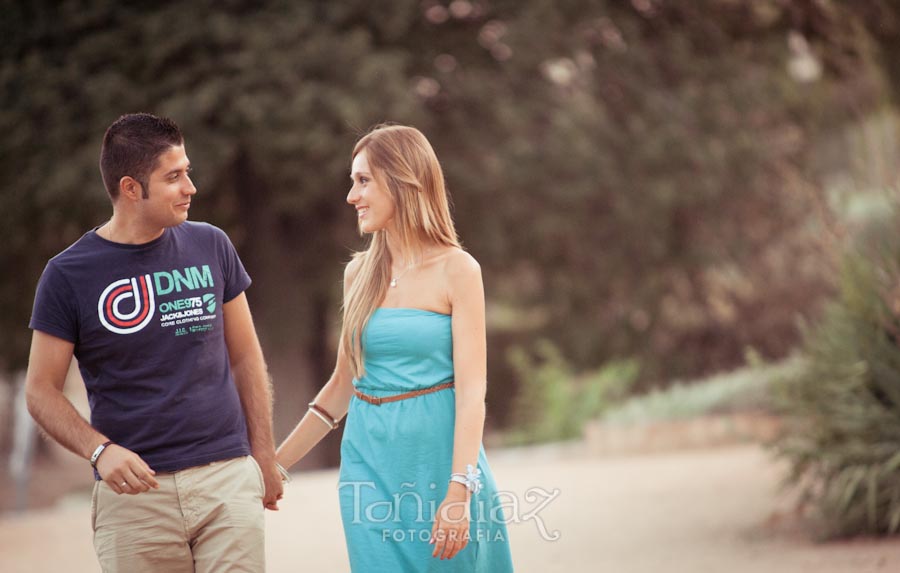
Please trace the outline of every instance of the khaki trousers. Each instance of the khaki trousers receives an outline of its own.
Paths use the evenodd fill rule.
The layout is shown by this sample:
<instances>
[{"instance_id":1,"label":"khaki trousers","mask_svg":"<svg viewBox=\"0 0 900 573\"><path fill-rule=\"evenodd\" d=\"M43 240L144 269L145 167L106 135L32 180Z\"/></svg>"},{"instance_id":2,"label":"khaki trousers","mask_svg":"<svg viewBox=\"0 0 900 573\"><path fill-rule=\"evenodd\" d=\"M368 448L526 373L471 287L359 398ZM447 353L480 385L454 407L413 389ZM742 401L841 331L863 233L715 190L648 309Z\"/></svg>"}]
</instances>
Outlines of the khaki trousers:
<instances>
[{"instance_id":1,"label":"khaki trousers","mask_svg":"<svg viewBox=\"0 0 900 573\"><path fill-rule=\"evenodd\" d=\"M262 473L252 456L245 456L170 473L156 474L160 489L134 495L117 495L103 480L95 483L92 500L92 519L95 549L104 573L205 573L236 572L259 573L265 571L264 552L264 509L262 503L264 484Z\"/></svg>"}]
</instances>

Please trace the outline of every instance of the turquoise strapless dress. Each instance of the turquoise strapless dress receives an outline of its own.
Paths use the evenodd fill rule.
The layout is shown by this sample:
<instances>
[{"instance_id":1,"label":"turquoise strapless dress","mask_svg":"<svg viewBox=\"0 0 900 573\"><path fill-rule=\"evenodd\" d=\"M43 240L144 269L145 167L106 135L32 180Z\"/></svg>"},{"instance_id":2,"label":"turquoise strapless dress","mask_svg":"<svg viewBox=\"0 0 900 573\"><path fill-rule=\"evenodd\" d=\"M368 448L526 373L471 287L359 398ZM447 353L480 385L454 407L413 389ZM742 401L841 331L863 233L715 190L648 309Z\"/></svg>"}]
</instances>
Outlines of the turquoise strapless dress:
<instances>
[{"instance_id":1,"label":"turquoise strapless dress","mask_svg":"<svg viewBox=\"0 0 900 573\"><path fill-rule=\"evenodd\" d=\"M359 573L473 572L504 573L513 570L501 498L499 495L482 446L478 459L484 489L472 498L469 544L450 561L431 557L434 547L429 543L434 517L447 492L453 453L455 409L455 390L451 388L408 399L376 405L352 397L342 440L339 494L343 522L352 571ZM376 396L388 396L433 386L453 379L451 316L422 310L405 308L379 308L373 313L361 338L365 357L365 375L353 383L360 392Z\"/></svg>"}]
</instances>

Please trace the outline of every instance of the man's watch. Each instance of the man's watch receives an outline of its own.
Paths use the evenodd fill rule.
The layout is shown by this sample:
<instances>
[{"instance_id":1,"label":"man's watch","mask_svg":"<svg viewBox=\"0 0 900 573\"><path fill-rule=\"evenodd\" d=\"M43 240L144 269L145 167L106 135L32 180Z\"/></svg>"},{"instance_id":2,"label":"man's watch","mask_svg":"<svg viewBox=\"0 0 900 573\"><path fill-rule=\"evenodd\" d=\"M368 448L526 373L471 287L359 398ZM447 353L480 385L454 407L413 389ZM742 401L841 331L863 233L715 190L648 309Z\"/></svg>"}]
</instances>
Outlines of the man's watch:
<instances>
[{"instance_id":1,"label":"man's watch","mask_svg":"<svg viewBox=\"0 0 900 573\"><path fill-rule=\"evenodd\" d=\"M96 465L97 461L102 453L107 447L113 443L112 441L107 441L100 445L95 449L90 458L90 463L93 468L96 469Z\"/></svg>"}]
</instances>

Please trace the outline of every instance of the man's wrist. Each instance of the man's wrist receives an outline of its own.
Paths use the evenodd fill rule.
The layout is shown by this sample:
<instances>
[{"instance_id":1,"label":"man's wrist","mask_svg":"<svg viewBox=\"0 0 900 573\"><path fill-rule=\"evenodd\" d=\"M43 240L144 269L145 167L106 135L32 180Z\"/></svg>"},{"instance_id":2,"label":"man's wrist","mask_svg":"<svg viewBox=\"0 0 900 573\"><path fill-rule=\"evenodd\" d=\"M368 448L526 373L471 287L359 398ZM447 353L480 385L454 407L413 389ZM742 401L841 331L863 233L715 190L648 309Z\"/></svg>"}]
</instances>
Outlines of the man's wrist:
<instances>
[{"instance_id":1,"label":"man's wrist","mask_svg":"<svg viewBox=\"0 0 900 573\"><path fill-rule=\"evenodd\" d=\"M259 462L275 462L276 456L274 445L269 447L257 448L251 448L252 456Z\"/></svg>"},{"instance_id":2,"label":"man's wrist","mask_svg":"<svg viewBox=\"0 0 900 573\"><path fill-rule=\"evenodd\" d=\"M96 470L96 465L100 457L107 447L108 447L114 443L110 440L108 440L96 447L90 456L89 461L92 467Z\"/></svg>"}]
</instances>

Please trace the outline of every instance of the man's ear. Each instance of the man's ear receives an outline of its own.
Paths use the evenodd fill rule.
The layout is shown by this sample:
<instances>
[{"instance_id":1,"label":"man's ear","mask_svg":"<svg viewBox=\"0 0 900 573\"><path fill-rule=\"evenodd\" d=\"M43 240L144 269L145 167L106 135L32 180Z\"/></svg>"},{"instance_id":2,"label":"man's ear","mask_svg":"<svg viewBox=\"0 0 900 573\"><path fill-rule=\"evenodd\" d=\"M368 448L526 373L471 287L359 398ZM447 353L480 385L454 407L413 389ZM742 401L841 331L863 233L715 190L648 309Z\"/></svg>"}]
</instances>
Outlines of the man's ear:
<instances>
[{"instance_id":1,"label":"man's ear","mask_svg":"<svg viewBox=\"0 0 900 573\"><path fill-rule=\"evenodd\" d=\"M138 201L142 199L142 186L137 180L129 176L123 176L119 181L119 186L120 196L131 200Z\"/></svg>"}]
</instances>

